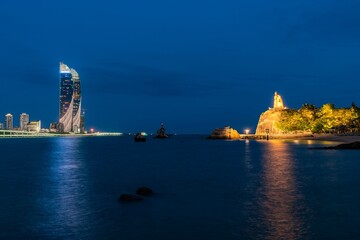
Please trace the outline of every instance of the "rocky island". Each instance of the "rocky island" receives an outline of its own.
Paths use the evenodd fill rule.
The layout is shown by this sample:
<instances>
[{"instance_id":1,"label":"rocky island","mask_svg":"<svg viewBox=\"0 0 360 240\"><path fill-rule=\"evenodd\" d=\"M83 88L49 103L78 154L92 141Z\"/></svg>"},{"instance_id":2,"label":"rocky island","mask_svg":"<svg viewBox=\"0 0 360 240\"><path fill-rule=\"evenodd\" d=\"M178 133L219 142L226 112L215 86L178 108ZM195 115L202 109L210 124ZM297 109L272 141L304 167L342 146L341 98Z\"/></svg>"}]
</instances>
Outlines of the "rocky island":
<instances>
[{"instance_id":1,"label":"rocky island","mask_svg":"<svg viewBox=\"0 0 360 240\"><path fill-rule=\"evenodd\" d=\"M305 137L313 136L313 134L323 134L327 133L338 134L359 134L360 124L360 109L353 103L350 108L336 108L332 103L324 104L322 107L318 108L311 104L305 104L299 109L290 109L285 107L281 96L275 91L273 108L270 108L261 114L259 120L256 131L256 135L261 136L268 135L272 138L282 138Z\"/></svg>"},{"instance_id":2,"label":"rocky island","mask_svg":"<svg viewBox=\"0 0 360 240\"><path fill-rule=\"evenodd\" d=\"M229 126L226 126L222 128L216 128L211 134L208 138L209 139L240 139L240 135L237 130L234 129Z\"/></svg>"}]
</instances>

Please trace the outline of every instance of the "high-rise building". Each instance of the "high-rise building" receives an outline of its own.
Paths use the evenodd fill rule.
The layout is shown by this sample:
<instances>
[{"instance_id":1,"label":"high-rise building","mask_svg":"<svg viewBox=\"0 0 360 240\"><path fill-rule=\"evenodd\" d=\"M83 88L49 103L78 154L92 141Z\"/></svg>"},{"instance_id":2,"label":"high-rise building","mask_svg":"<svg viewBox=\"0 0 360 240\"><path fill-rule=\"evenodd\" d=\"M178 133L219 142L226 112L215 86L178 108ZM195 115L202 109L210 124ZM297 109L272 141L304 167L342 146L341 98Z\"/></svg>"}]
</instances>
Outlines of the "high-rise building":
<instances>
[{"instance_id":1,"label":"high-rise building","mask_svg":"<svg viewBox=\"0 0 360 240\"><path fill-rule=\"evenodd\" d=\"M81 128L81 123L80 119L81 113L81 88L80 79L78 73L74 69L70 68L64 63L60 63L60 104L59 123L63 125L63 132L72 132L79 133Z\"/></svg>"},{"instance_id":2,"label":"high-rise building","mask_svg":"<svg viewBox=\"0 0 360 240\"><path fill-rule=\"evenodd\" d=\"M84 134L85 132L85 112L83 112L80 117L80 124L81 128L80 129L80 133Z\"/></svg>"},{"instance_id":3,"label":"high-rise building","mask_svg":"<svg viewBox=\"0 0 360 240\"><path fill-rule=\"evenodd\" d=\"M72 131L75 133L80 133L81 125L81 90L80 79L78 73L73 69L71 69L71 71L73 82L73 114Z\"/></svg>"},{"instance_id":4,"label":"high-rise building","mask_svg":"<svg viewBox=\"0 0 360 240\"><path fill-rule=\"evenodd\" d=\"M14 129L13 128L13 115L9 113L5 115L5 129L10 130Z\"/></svg>"},{"instance_id":5,"label":"high-rise building","mask_svg":"<svg viewBox=\"0 0 360 240\"><path fill-rule=\"evenodd\" d=\"M23 130L27 130L27 127L26 129L28 122L29 124L29 114L23 113L20 116L20 129Z\"/></svg>"},{"instance_id":6,"label":"high-rise building","mask_svg":"<svg viewBox=\"0 0 360 240\"><path fill-rule=\"evenodd\" d=\"M0 130L4 129L3 128L3 123L0 122Z\"/></svg>"}]
</instances>

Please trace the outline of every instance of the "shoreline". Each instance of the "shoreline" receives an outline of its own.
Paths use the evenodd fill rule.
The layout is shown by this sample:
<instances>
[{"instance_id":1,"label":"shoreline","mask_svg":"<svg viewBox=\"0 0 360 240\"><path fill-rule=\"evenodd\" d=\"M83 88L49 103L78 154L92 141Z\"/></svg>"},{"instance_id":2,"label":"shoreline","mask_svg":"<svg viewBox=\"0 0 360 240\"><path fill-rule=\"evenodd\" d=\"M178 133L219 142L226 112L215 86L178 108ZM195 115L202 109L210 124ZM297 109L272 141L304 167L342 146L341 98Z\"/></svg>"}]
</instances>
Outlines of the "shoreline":
<instances>
[{"instance_id":1,"label":"shoreline","mask_svg":"<svg viewBox=\"0 0 360 240\"><path fill-rule=\"evenodd\" d=\"M356 135L326 134L297 134L275 135L269 135L269 141L274 140L301 140L324 141L338 143L349 143L353 142L360 141L360 134L356 132ZM36 138L47 137L45 138L52 137L87 137L110 136L123 136L127 134L115 132L96 132L98 133L76 134L57 134L45 133L22 135L23 134L5 135L0 134L0 138ZM207 137L207 139L216 140L265 140L266 142L266 137L262 135L251 135L253 134L245 135L241 134L239 138L229 139L225 137L223 138L211 138ZM204 133L199 135L205 135Z\"/></svg>"},{"instance_id":2,"label":"shoreline","mask_svg":"<svg viewBox=\"0 0 360 240\"><path fill-rule=\"evenodd\" d=\"M360 141L360 133L349 135L351 134L269 134L268 137L268 141L277 140L287 140L296 141L294 140L305 141L309 140L316 141L322 141L338 143L349 143L353 142ZM218 136L214 137L212 136L208 136L207 139L216 140L257 140L266 141L267 136L266 135L244 134L240 134L240 138L229 138L226 136Z\"/></svg>"},{"instance_id":3,"label":"shoreline","mask_svg":"<svg viewBox=\"0 0 360 240\"><path fill-rule=\"evenodd\" d=\"M306 140L312 140L323 141L327 141L343 143L349 143L353 142L360 141L360 135L348 135L330 134L313 134L313 137L307 137L301 138L299 139Z\"/></svg>"},{"instance_id":4,"label":"shoreline","mask_svg":"<svg viewBox=\"0 0 360 240\"><path fill-rule=\"evenodd\" d=\"M112 132L100 132L81 134L68 134L48 133L38 133L24 132L20 132L12 131L11 134L5 134L3 131L0 135L0 139L3 138L41 138L46 137L44 138L59 137L88 137L117 136L122 136L123 134L124 133Z\"/></svg>"},{"instance_id":5,"label":"shoreline","mask_svg":"<svg viewBox=\"0 0 360 240\"><path fill-rule=\"evenodd\" d=\"M338 143L349 143L353 142L360 141L360 134L357 133L357 135L353 135L329 134L313 134L309 135L309 134L305 135L299 134L301 135L295 135L297 134L291 135L270 135L269 137L269 141L274 140L307 140L320 141L324 141ZM262 138L260 139L267 140L263 138ZM253 139L257 139L256 137Z\"/></svg>"}]
</instances>

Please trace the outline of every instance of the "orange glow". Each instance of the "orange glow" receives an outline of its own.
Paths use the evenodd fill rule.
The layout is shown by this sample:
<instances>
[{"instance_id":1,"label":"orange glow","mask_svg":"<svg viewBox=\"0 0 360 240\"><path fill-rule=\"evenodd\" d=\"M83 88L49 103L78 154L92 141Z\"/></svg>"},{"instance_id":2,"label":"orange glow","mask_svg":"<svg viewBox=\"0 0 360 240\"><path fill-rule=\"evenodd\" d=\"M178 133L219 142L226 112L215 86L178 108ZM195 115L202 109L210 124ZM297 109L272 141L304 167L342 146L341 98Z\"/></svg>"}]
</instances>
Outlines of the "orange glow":
<instances>
[{"instance_id":1,"label":"orange glow","mask_svg":"<svg viewBox=\"0 0 360 240\"><path fill-rule=\"evenodd\" d=\"M268 228L272 229L270 239L296 239L300 233L302 224L296 215L297 206L294 205L298 202L299 194L297 193L296 182L293 167L293 159L289 149L289 143L275 140L267 143L266 146L267 149L264 154L264 189L264 197L261 203L264 213L266 223Z\"/></svg>"}]
</instances>

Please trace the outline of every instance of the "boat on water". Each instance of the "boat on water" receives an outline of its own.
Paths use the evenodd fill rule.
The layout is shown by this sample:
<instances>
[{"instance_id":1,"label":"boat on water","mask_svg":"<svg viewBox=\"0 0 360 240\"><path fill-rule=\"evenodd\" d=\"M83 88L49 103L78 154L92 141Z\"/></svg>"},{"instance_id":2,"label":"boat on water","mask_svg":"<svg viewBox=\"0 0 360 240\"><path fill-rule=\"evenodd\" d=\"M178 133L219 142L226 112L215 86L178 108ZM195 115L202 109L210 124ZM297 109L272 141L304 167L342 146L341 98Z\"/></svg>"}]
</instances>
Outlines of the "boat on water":
<instances>
[{"instance_id":1,"label":"boat on water","mask_svg":"<svg viewBox=\"0 0 360 240\"><path fill-rule=\"evenodd\" d=\"M167 135L166 132L163 122L162 124L161 122L161 125L159 129L157 131L157 136L156 134L155 138L164 139L169 137L168 133Z\"/></svg>"},{"instance_id":2,"label":"boat on water","mask_svg":"<svg viewBox=\"0 0 360 240\"><path fill-rule=\"evenodd\" d=\"M139 132L141 133L136 133L134 139L135 142L146 142L146 138L147 134L144 132Z\"/></svg>"}]
</instances>

